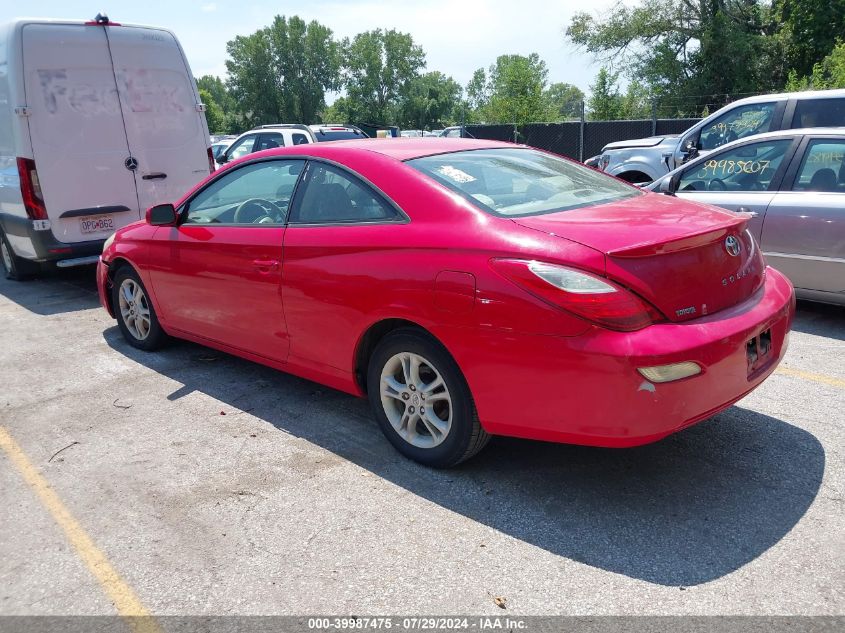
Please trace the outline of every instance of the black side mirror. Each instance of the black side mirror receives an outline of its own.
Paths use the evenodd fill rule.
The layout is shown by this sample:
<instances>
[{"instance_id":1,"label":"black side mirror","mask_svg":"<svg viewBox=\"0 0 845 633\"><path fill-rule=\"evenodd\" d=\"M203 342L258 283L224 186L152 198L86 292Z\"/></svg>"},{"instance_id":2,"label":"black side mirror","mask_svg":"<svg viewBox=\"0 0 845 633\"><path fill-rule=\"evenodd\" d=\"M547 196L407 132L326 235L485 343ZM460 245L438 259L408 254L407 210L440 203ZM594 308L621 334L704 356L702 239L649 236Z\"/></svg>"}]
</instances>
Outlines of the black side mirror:
<instances>
[{"instance_id":1,"label":"black side mirror","mask_svg":"<svg viewBox=\"0 0 845 633\"><path fill-rule=\"evenodd\" d=\"M680 178L680 174L674 174L676 175L664 177L660 182L658 186L658 191L666 195L674 195L677 190L677 188Z\"/></svg>"},{"instance_id":2,"label":"black side mirror","mask_svg":"<svg viewBox=\"0 0 845 633\"><path fill-rule=\"evenodd\" d=\"M690 137L685 140L683 144L683 152L685 155L683 163L697 156L699 149L699 142L697 137Z\"/></svg>"},{"instance_id":3,"label":"black side mirror","mask_svg":"<svg viewBox=\"0 0 845 633\"><path fill-rule=\"evenodd\" d=\"M224 152L219 155L218 155L216 159L216 163L222 165L229 161L225 152Z\"/></svg>"},{"instance_id":4,"label":"black side mirror","mask_svg":"<svg viewBox=\"0 0 845 633\"><path fill-rule=\"evenodd\" d=\"M146 220L148 224L155 226L175 226L177 222L177 214L174 205L170 203L155 205L148 209L146 215Z\"/></svg>"}]
</instances>

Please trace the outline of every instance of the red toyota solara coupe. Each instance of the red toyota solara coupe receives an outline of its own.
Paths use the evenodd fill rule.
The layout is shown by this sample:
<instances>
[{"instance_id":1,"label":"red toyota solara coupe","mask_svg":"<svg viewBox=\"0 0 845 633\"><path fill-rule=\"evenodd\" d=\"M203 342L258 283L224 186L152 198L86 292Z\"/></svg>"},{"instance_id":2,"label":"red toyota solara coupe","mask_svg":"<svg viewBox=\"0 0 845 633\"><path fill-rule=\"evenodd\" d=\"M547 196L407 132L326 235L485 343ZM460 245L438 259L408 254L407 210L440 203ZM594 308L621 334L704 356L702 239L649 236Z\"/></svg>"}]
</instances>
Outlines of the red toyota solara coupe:
<instances>
[{"instance_id":1,"label":"red toyota solara coupe","mask_svg":"<svg viewBox=\"0 0 845 633\"><path fill-rule=\"evenodd\" d=\"M198 342L368 399L384 434L401 453L424 464L448 468L476 454L493 434L608 447L627 447L655 441L720 411L760 385L782 358L794 310L794 292L786 277L766 265L746 226L748 216L644 191L564 158L523 146L466 139L401 139L352 141L281 148L248 155L213 174L177 203L152 207L144 221L119 230L106 244L97 272L100 299L132 346L151 351L171 336Z\"/></svg>"}]
</instances>

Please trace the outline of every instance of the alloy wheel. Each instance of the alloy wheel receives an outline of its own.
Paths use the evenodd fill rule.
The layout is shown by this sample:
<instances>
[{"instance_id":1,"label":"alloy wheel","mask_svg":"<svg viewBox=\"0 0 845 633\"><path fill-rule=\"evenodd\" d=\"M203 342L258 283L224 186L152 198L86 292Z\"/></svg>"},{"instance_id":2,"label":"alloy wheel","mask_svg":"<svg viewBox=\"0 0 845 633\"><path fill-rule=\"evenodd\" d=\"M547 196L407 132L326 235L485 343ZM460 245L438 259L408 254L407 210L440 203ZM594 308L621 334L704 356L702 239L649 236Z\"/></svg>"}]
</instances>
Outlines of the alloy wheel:
<instances>
[{"instance_id":1,"label":"alloy wheel","mask_svg":"<svg viewBox=\"0 0 845 633\"><path fill-rule=\"evenodd\" d=\"M133 279L127 278L121 283L118 294L119 309L125 326L133 337L140 341L144 340L150 335L151 321L150 311L147 298L140 284Z\"/></svg>"},{"instance_id":2,"label":"alloy wheel","mask_svg":"<svg viewBox=\"0 0 845 633\"><path fill-rule=\"evenodd\" d=\"M448 435L452 425L453 409L450 393L440 373L429 360L415 353L401 352L391 357L385 364L381 372L380 387L381 403L388 420L400 437L413 446L420 448L432 448L442 443Z\"/></svg>"}]
</instances>

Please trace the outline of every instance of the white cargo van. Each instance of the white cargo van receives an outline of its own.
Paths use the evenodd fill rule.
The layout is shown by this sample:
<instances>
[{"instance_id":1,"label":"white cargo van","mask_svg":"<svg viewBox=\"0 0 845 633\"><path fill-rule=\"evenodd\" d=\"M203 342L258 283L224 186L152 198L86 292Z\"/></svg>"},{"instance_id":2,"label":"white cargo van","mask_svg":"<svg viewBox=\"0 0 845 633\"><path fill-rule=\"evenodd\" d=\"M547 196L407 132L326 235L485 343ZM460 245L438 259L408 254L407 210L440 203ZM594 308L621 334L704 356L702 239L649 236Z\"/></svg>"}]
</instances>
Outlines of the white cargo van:
<instances>
[{"instance_id":1,"label":"white cargo van","mask_svg":"<svg viewBox=\"0 0 845 633\"><path fill-rule=\"evenodd\" d=\"M176 200L214 169L204 111L188 62L174 34L163 28L117 24L100 15L93 21L19 20L0 27L0 252L7 277L18 278L37 272L43 263L52 262L61 267L95 263L105 240L116 229L141 218L145 209L161 202Z\"/></svg>"}]
</instances>

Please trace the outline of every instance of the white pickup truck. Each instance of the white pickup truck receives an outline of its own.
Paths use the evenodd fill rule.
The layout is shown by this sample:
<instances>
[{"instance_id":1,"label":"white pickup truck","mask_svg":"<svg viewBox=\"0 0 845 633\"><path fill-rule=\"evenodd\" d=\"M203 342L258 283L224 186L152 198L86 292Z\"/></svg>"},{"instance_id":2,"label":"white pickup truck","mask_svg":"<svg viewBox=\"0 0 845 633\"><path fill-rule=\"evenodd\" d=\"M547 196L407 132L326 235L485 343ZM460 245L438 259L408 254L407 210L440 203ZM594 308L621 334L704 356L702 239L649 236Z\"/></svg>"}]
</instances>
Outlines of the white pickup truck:
<instances>
[{"instance_id":1,"label":"white pickup truck","mask_svg":"<svg viewBox=\"0 0 845 633\"><path fill-rule=\"evenodd\" d=\"M703 155L730 141L765 132L796 128L845 126L845 90L827 90L765 95L752 97L733 102L699 122L681 134L614 142L605 146L597 160L598 169L633 183L645 183L653 181L679 166L692 157Z\"/></svg>"}]
</instances>

